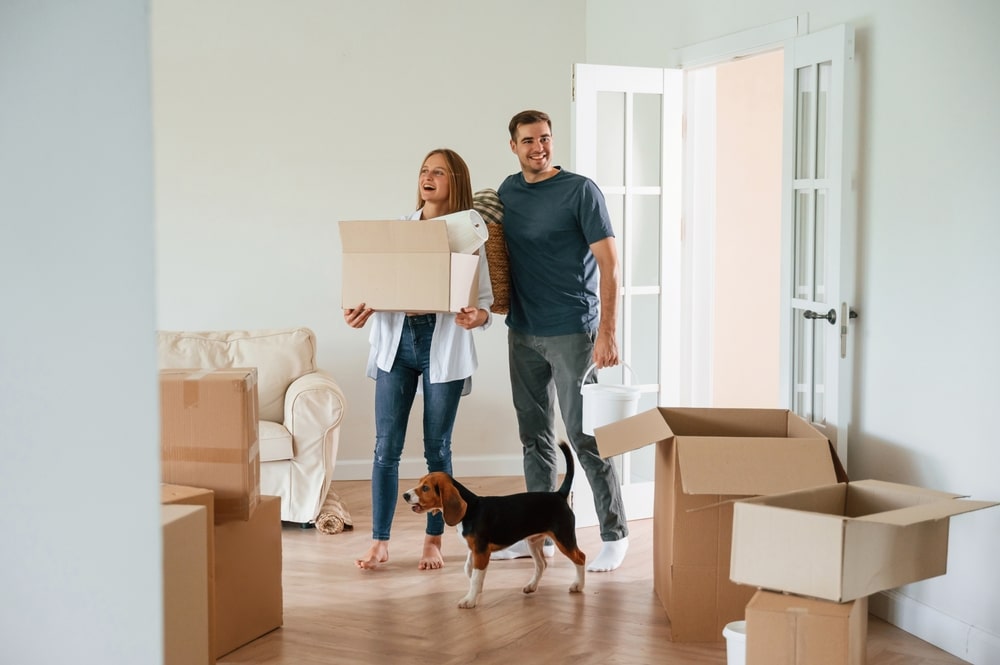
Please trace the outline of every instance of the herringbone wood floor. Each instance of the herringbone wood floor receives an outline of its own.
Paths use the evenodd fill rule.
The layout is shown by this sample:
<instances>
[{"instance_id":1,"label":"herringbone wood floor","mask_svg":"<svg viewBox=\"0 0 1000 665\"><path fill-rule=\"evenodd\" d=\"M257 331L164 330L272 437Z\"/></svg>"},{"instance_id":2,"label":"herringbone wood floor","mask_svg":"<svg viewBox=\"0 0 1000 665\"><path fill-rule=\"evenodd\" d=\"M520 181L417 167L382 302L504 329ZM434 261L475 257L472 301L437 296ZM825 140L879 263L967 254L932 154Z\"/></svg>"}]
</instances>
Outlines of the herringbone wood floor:
<instances>
[{"instance_id":1,"label":"herringbone wood floor","mask_svg":"<svg viewBox=\"0 0 1000 665\"><path fill-rule=\"evenodd\" d=\"M624 566L611 573L588 574L584 594L568 594L573 577L572 565L559 553L552 559L536 593L527 596L519 591L531 575L531 560L494 562L488 567L481 604L474 610L459 610L456 605L468 586L463 572L466 546L450 528L444 538L445 568L435 571L417 571L425 517L412 514L400 500L394 522L389 564L376 571L359 571L353 562L369 547L371 526L370 485L367 481L335 482L335 489L349 507L356 527L334 536L286 525L283 531L284 626L217 660L222 664L309 665L344 663L355 665L458 665L605 664L638 665L664 663L682 665L725 665L725 644L675 644L668 640L670 624L652 589L651 519L630 522L630 550ZM869 625L868 665L960 665L964 662L872 616ZM498 495L524 490L521 478L462 478L473 492ZM581 548L592 558L600 548L600 539L595 526L577 530ZM401 491L413 485L402 479Z\"/></svg>"}]
</instances>

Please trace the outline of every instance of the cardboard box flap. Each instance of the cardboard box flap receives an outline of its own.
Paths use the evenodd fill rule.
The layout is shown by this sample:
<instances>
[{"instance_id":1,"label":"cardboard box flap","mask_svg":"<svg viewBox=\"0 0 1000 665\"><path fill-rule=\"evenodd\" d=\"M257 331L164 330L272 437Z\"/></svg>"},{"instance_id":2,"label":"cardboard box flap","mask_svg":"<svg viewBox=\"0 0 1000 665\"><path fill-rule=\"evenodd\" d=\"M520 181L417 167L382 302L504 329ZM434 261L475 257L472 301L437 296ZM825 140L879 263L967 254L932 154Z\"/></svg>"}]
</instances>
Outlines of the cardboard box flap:
<instances>
[{"instance_id":1,"label":"cardboard box flap","mask_svg":"<svg viewBox=\"0 0 1000 665\"><path fill-rule=\"evenodd\" d=\"M399 253L450 252L446 220L441 219L434 220L390 220L344 221L339 222L342 246L344 253Z\"/></svg>"},{"instance_id":2,"label":"cardboard box flap","mask_svg":"<svg viewBox=\"0 0 1000 665\"><path fill-rule=\"evenodd\" d=\"M722 408L687 407L667 407L660 409L663 418L669 422L675 436L750 437L770 437L777 438L790 437L821 438L821 434L807 425L792 413L784 409ZM790 431L794 420L799 426L796 433Z\"/></svg>"},{"instance_id":3,"label":"cardboard box flap","mask_svg":"<svg viewBox=\"0 0 1000 665\"><path fill-rule=\"evenodd\" d=\"M601 457L606 458L621 454L673 437L673 432L661 413L661 409L652 409L595 429L595 436Z\"/></svg>"},{"instance_id":4,"label":"cardboard box flap","mask_svg":"<svg viewBox=\"0 0 1000 665\"><path fill-rule=\"evenodd\" d=\"M848 617L855 609L854 602L840 603L832 602L818 599L759 590L754 596L747 608L748 611L774 612L784 614L792 614L799 618L805 615L833 617Z\"/></svg>"},{"instance_id":5,"label":"cardboard box flap","mask_svg":"<svg viewBox=\"0 0 1000 665\"><path fill-rule=\"evenodd\" d=\"M891 511L856 517L855 521L871 522L897 526L907 526L918 523L947 518L956 515L999 505L995 502L956 499L912 506Z\"/></svg>"},{"instance_id":6,"label":"cardboard box flap","mask_svg":"<svg viewBox=\"0 0 1000 665\"><path fill-rule=\"evenodd\" d=\"M687 494L709 494L751 496L783 493L804 488L837 483L837 473L832 463L828 440L819 438L810 440L775 438L679 437L676 442L683 491Z\"/></svg>"}]
</instances>

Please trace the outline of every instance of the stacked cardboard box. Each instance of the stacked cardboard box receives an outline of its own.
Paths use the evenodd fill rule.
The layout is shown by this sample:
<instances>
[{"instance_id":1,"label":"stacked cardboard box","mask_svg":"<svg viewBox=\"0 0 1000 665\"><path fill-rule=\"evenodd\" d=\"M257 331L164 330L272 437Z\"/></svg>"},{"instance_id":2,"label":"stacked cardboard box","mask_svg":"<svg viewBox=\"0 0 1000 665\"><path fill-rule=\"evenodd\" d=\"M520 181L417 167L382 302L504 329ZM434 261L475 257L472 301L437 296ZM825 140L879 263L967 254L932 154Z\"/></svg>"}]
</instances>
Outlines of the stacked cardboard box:
<instances>
[{"instance_id":1,"label":"stacked cardboard box","mask_svg":"<svg viewBox=\"0 0 1000 665\"><path fill-rule=\"evenodd\" d=\"M208 517L205 507L197 505L162 505L161 513L163 560L164 665L202 665L214 663L210 646L210 625L208 594L209 583L207 562L209 549L206 540Z\"/></svg>"},{"instance_id":2,"label":"stacked cardboard box","mask_svg":"<svg viewBox=\"0 0 1000 665\"><path fill-rule=\"evenodd\" d=\"M169 369L160 371L162 482L211 489L214 493L215 509L214 516L217 523L232 520L249 520L260 499L260 467L259 454L257 368L211 369Z\"/></svg>"},{"instance_id":3,"label":"stacked cardboard box","mask_svg":"<svg viewBox=\"0 0 1000 665\"><path fill-rule=\"evenodd\" d=\"M232 520L218 524L211 524L212 492L206 489L163 484L161 488L161 502L166 505L181 505L202 508L207 517L204 521L198 547L204 548L202 576L208 581L202 588L208 613L204 623L208 634L206 650L210 647L210 662L281 626L283 622L281 527L279 497L262 496L258 508L248 521ZM165 567L171 562L165 551Z\"/></svg>"},{"instance_id":4,"label":"stacked cardboard box","mask_svg":"<svg viewBox=\"0 0 1000 665\"><path fill-rule=\"evenodd\" d=\"M260 495L259 467L257 370L253 368L211 370L191 369L160 371L162 472L161 503L200 506L207 517L200 543L205 551L203 559L207 616L203 621L207 632L206 655L210 662L282 625L281 548L280 498ZM173 563L165 558L165 567Z\"/></svg>"},{"instance_id":5,"label":"stacked cardboard box","mask_svg":"<svg viewBox=\"0 0 1000 665\"><path fill-rule=\"evenodd\" d=\"M200 507L204 512L203 535L200 540L204 549L205 587L203 592L207 609L207 651L209 655L209 663L215 663L215 633L216 613L215 590L214 495L211 490L166 484L161 484L161 503L165 506L177 506ZM165 570L172 563L165 548L164 559ZM183 632L178 633L183 636ZM170 638L168 633L168 643Z\"/></svg>"},{"instance_id":6,"label":"stacked cardboard box","mask_svg":"<svg viewBox=\"0 0 1000 665\"><path fill-rule=\"evenodd\" d=\"M734 508L733 543L730 574L733 581L783 593L760 591L747 607L747 665L864 665L868 595L946 573L949 521L951 516L993 506L995 502L962 500L958 495L889 482L867 480L830 485L737 501Z\"/></svg>"},{"instance_id":7,"label":"stacked cardboard box","mask_svg":"<svg viewBox=\"0 0 1000 665\"><path fill-rule=\"evenodd\" d=\"M656 408L594 430L602 457L609 457L656 442L654 524L654 588L670 619L673 642L720 642L725 624L743 619L745 608L756 588L733 583L729 578L733 499L830 484L847 477L827 438L794 413L778 409Z\"/></svg>"},{"instance_id":8,"label":"stacked cardboard box","mask_svg":"<svg viewBox=\"0 0 1000 665\"><path fill-rule=\"evenodd\" d=\"M733 545L730 576L739 583L839 602L843 602L946 573L950 516L998 505L994 502L965 500L954 494L883 481L865 480L737 501L734 512Z\"/></svg>"},{"instance_id":9,"label":"stacked cardboard box","mask_svg":"<svg viewBox=\"0 0 1000 665\"><path fill-rule=\"evenodd\" d=\"M280 515L280 497L265 495L250 521L231 521L215 526L215 577L217 610L215 627L216 641L215 656L220 657L281 626L283 621L281 526Z\"/></svg>"},{"instance_id":10,"label":"stacked cardboard box","mask_svg":"<svg viewBox=\"0 0 1000 665\"><path fill-rule=\"evenodd\" d=\"M838 603L760 590L755 594L746 608L746 665L865 665L866 659L868 614L868 601L866 597L845 603Z\"/></svg>"}]
</instances>

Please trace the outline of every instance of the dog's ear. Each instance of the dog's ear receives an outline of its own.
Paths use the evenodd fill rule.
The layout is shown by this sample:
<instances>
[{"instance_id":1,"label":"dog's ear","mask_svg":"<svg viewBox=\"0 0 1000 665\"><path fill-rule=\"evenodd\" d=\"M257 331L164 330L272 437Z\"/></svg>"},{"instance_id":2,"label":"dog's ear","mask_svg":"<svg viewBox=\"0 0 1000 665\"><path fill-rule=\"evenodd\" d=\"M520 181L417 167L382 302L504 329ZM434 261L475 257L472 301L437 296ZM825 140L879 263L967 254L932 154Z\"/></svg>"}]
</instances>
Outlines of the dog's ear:
<instances>
[{"instance_id":1,"label":"dog's ear","mask_svg":"<svg viewBox=\"0 0 1000 665\"><path fill-rule=\"evenodd\" d=\"M454 526L462 521L468 506L452 483L446 481L439 483L439 492L441 497L443 514L446 524L450 526Z\"/></svg>"}]
</instances>

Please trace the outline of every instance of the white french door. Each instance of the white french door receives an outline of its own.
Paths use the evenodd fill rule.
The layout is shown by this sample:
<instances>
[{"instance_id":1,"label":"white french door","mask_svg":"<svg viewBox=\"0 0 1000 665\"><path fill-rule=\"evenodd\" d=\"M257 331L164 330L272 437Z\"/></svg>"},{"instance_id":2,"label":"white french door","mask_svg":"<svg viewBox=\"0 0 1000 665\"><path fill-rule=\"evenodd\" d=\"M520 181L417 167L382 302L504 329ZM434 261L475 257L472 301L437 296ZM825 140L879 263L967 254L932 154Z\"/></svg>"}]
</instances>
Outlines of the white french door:
<instances>
[{"instance_id":1,"label":"white french door","mask_svg":"<svg viewBox=\"0 0 1000 665\"><path fill-rule=\"evenodd\" d=\"M855 196L853 184L857 136L854 128L853 97L854 36L850 26L844 25L790 40L785 50L783 157L782 247L781 398L788 407L817 426L834 443L843 463L847 464L847 438L851 407L855 286Z\"/></svg>"},{"instance_id":2,"label":"white french door","mask_svg":"<svg viewBox=\"0 0 1000 665\"><path fill-rule=\"evenodd\" d=\"M856 141L853 104L853 29L842 26L780 42L767 41L771 28L695 48L698 68L711 65L711 52L720 52L717 63L783 46L785 67L783 125L780 403L812 421L831 438L846 465L852 382L851 372L855 289L855 206L852 182ZM691 348L692 335L712 334L681 319L683 300L705 295L682 285L711 282L696 273L704 268L682 244L715 219L686 219L689 232L682 232L682 183L691 176L683 167L683 96L685 69L678 70L582 65L574 67L574 170L595 180L606 196L616 232L622 265L619 341L623 360L635 369L644 391L640 411L658 405L683 405L692 392L679 385L685 375L680 349ZM652 516L653 450L650 446L617 459L629 520ZM596 524L589 485L580 477L574 487L574 506L580 526ZM609 382L622 382L620 371L607 370ZM783 21L775 32L789 28Z\"/></svg>"},{"instance_id":3,"label":"white french door","mask_svg":"<svg viewBox=\"0 0 1000 665\"><path fill-rule=\"evenodd\" d=\"M681 193L683 80L681 71L646 68L580 65L574 67L573 132L573 170L594 180L605 196L615 232L621 272L618 329L619 352L624 365L599 371L599 381L610 383L638 383L641 387L640 412L664 403L677 403L679 392L681 261ZM628 519L651 518L654 450L652 445L614 459L621 482ZM589 485L581 473L574 487L574 506L579 526L597 524Z\"/></svg>"}]
</instances>

